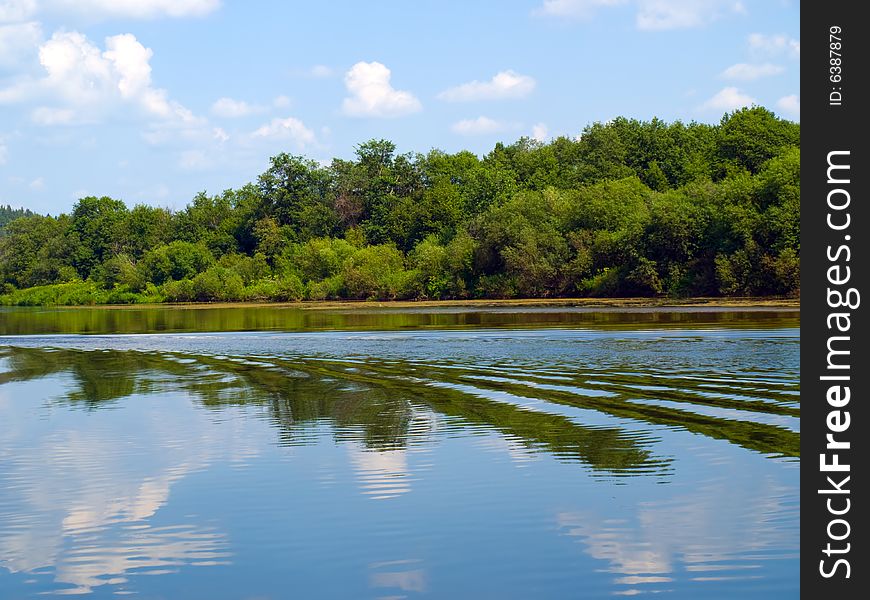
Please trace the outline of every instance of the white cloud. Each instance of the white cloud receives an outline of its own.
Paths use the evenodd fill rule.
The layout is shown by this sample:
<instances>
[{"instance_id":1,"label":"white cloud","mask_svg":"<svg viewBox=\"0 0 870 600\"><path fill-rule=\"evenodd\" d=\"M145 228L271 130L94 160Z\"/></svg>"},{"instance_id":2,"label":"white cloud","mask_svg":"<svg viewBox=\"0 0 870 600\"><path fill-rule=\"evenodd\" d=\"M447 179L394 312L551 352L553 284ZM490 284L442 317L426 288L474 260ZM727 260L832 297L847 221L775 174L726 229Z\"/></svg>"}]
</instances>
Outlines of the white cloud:
<instances>
[{"instance_id":1,"label":"white cloud","mask_svg":"<svg viewBox=\"0 0 870 600\"><path fill-rule=\"evenodd\" d=\"M742 2L731 0L639 0L636 18L636 25L639 30L656 31L702 27L716 20L725 14L745 14L746 10Z\"/></svg>"},{"instance_id":2,"label":"white cloud","mask_svg":"<svg viewBox=\"0 0 870 600\"><path fill-rule=\"evenodd\" d=\"M342 109L345 115L356 117L397 117L417 112L423 109L420 102L411 92L394 89L390 83L391 71L386 66L378 62L357 62L345 75L344 81L350 96L344 99Z\"/></svg>"},{"instance_id":3,"label":"white cloud","mask_svg":"<svg viewBox=\"0 0 870 600\"><path fill-rule=\"evenodd\" d=\"M255 138L277 139L293 141L299 148L303 148L312 144L316 141L315 135L301 120L291 117L286 118L276 118L265 124L253 132L251 136Z\"/></svg>"},{"instance_id":4,"label":"white cloud","mask_svg":"<svg viewBox=\"0 0 870 600\"><path fill-rule=\"evenodd\" d=\"M153 54L152 50L143 46L132 34L123 34L106 38L107 51L103 53L103 57L108 60L113 68L117 82L117 88L123 98L139 103L148 113L166 119L176 119L187 122L193 121L194 117L190 111L176 102L168 101L166 90L151 88L151 68L149 61Z\"/></svg>"},{"instance_id":5,"label":"white cloud","mask_svg":"<svg viewBox=\"0 0 870 600\"><path fill-rule=\"evenodd\" d=\"M503 132L511 127L506 124L484 116L481 116L475 119L469 119L458 121L451 126L451 130L457 134L469 136L478 135L485 135Z\"/></svg>"},{"instance_id":6,"label":"white cloud","mask_svg":"<svg viewBox=\"0 0 870 600\"><path fill-rule=\"evenodd\" d=\"M47 126L50 125L67 124L72 123L75 119L75 112L70 109L62 109L46 107L38 107L31 112L31 118L34 123Z\"/></svg>"},{"instance_id":7,"label":"white cloud","mask_svg":"<svg viewBox=\"0 0 870 600\"><path fill-rule=\"evenodd\" d=\"M519 74L511 70L498 72L490 81L481 82L476 80L447 89L438 95L439 99L454 102L484 100L493 100L525 97L533 91L536 85L535 80L531 77Z\"/></svg>"},{"instance_id":8,"label":"white cloud","mask_svg":"<svg viewBox=\"0 0 870 600\"><path fill-rule=\"evenodd\" d=\"M713 110L721 112L729 112L743 107L752 105L756 100L752 97L747 95L735 87L725 87L699 107L702 110Z\"/></svg>"},{"instance_id":9,"label":"white cloud","mask_svg":"<svg viewBox=\"0 0 870 600\"><path fill-rule=\"evenodd\" d=\"M547 126L543 123L538 123L533 126L532 131L532 138L540 142L545 142L548 138L548 134L549 134Z\"/></svg>"},{"instance_id":10,"label":"white cloud","mask_svg":"<svg viewBox=\"0 0 870 600\"><path fill-rule=\"evenodd\" d=\"M230 139L230 137L224 129L219 127L215 127L212 131L213 135L212 137L220 143L224 143Z\"/></svg>"},{"instance_id":11,"label":"white cloud","mask_svg":"<svg viewBox=\"0 0 870 600\"><path fill-rule=\"evenodd\" d=\"M210 110L215 116L227 118L240 118L265 111L264 107L249 104L247 102L226 97L223 97L214 102Z\"/></svg>"},{"instance_id":12,"label":"white cloud","mask_svg":"<svg viewBox=\"0 0 870 600\"><path fill-rule=\"evenodd\" d=\"M729 67L722 72L720 76L726 79L745 81L751 81L779 74L785 70L782 66L770 63L756 64L738 63Z\"/></svg>"},{"instance_id":13,"label":"white cloud","mask_svg":"<svg viewBox=\"0 0 870 600\"><path fill-rule=\"evenodd\" d=\"M759 33L753 33L748 38L748 44L750 49L754 54L762 56L779 56L784 55L797 60L800 56L800 41L785 34L779 34L767 35Z\"/></svg>"},{"instance_id":14,"label":"white cloud","mask_svg":"<svg viewBox=\"0 0 870 600\"><path fill-rule=\"evenodd\" d=\"M36 0L0 0L0 23L18 22L27 20L35 14L37 10L37 5Z\"/></svg>"},{"instance_id":15,"label":"white cloud","mask_svg":"<svg viewBox=\"0 0 870 600\"><path fill-rule=\"evenodd\" d=\"M29 188L36 191L40 191L44 189L45 185L42 177L38 177L31 181L28 185Z\"/></svg>"},{"instance_id":16,"label":"white cloud","mask_svg":"<svg viewBox=\"0 0 870 600\"><path fill-rule=\"evenodd\" d=\"M700 27L708 24L727 14L745 14L746 10L741 0L633 0L636 7L635 22L637 28L641 30L656 31ZM585 20L592 18L599 9L615 7L628 4L628 0L544 0L543 4L535 10L535 14L562 18L569 18Z\"/></svg>"},{"instance_id":17,"label":"white cloud","mask_svg":"<svg viewBox=\"0 0 870 600\"><path fill-rule=\"evenodd\" d=\"M216 10L221 4L220 0L49 0L48 4L51 9L61 12L78 14L91 18L97 17L132 18L150 19L160 17L194 17L206 15Z\"/></svg>"},{"instance_id":18,"label":"white cloud","mask_svg":"<svg viewBox=\"0 0 870 600\"><path fill-rule=\"evenodd\" d=\"M0 67L11 67L20 63L27 57L34 54L42 39L42 30L39 22L28 22L9 25L0 25Z\"/></svg>"},{"instance_id":19,"label":"white cloud","mask_svg":"<svg viewBox=\"0 0 870 600\"><path fill-rule=\"evenodd\" d=\"M785 115L796 120L799 120L800 114L800 99L798 95L789 95L779 99L776 103L776 107Z\"/></svg>"},{"instance_id":20,"label":"white cloud","mask_svg":"<svg viewBox=\"0 0 870 600\"><path fill-rule=\"evenodd\" d=\"M292 101L289 97L284 95L280 95L275 98L272 103L274 107L279 108L285 108L290 106Z\"/></svg>"},{"instance_id":21,"label":"white cloud","mask_svg":"<svg viewBox=\"0 0 870 600\"><path fill-rule=\"evenodd\" d=\"M545 0L541 6L535 12L535 14L558 17L564 17L578 19L587 19L592 17L598 8L616 6L625 4L628 0Z\"/></svg>"},{"instance_id":22,"label":"white cloud","mask_svg":"<svg viewBox=\"0 0 870 600\"><path fill-rule=\"evenodd\" d=\"M205 170L212 166L212 161L206 157L205 153L199 150L189 150L181 153L179 164L180 167L185 170Z\"/></svg>"},{"instance_id":23,"label":"white cloud","mask_svg":"<svg viewBox=\"0 0 870 600\"><path fill-rule=\"evenodd\" d=\"M115 109L125 105L133 105L146 116L172 122L191 123L198 121L189 110L178 103L169 99L166 90L152 87L150 60L154 52L143 46L131 33L112 36L105 39L106 49L103 53L82 33L58 31L38 48L39 61L46 74L42 79L24 79L5 89L0 89L0 103L12 103L36 100L50 101L57 106L37 108L32 114L37 123L54 124L62 122L93 122Z\"/></svg>"},{"instance_id":24,"label":"white cloud","mask_svg":"<svg viewBox=\"0 0 870 600\"><path fill-rule=\"evenodd\" d=\"M310 70L310 76L317 78L327 78L332 76L334 72L332 68L328 66L324 65L314 65Z\"/></svg>"}]
</instances>

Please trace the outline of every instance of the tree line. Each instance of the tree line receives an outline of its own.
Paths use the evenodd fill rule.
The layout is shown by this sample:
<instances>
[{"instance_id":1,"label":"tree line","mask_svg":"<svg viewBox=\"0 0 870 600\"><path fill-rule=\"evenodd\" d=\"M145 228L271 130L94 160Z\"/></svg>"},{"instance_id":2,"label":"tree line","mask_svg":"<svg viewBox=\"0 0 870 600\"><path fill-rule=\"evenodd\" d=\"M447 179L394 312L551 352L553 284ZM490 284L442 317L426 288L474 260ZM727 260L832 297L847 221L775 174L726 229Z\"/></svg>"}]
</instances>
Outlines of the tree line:
<instances>
[{"instance_id":1,"label":"tree line","mask_svg":"<svg viewBox=\"0 0 870 600\"><path fill-rule=\"evenodd\" d=\"M544 144L525 137L510 145L500 143L482 158L468 151L397 154L394 143L375 139L359 145L352 160L335 159L327 166L292 154L278 154L257 181L216 195L199 194L181 211L140 204L129 209L120 199L86 196L58 217L20 214L0 228L0 303L21 305L256 300L511 298L597 296L645 296L794 295L799 293L800 126L758 106L727 113L717 125L620 118L587 126L577 138L560 137Z\"/></svg>"},{"instance_id":2,"label":"tree line","mask_svg":"<svg viewBox=\"0 0 870 600\"><path fill-rule=\"evenodd\" d=\"M27 216L31 216L35 213L27 209L21 208L14 209L8 204L4 206L0 204L0 233L2 233L2 228L10 222L19 218Z\"/></svg>"}]
</instances>

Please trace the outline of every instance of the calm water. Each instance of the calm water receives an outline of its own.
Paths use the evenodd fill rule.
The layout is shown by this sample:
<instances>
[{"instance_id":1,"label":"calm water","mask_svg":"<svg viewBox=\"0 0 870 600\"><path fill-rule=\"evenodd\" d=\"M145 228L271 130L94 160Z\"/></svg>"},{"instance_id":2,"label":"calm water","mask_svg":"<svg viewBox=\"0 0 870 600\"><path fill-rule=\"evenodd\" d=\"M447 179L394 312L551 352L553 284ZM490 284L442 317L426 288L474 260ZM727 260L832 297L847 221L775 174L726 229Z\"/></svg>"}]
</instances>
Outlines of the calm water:
<instances>
[{"instance_id":1,"label":"calm water","mask_svg":"<svg viewBox=\"0 0 870 600\"><path fill-rule=\"evenodd\" d=\"M0 599L79 593L98 598L132 594L140 598L594 598L664 592L674 598L789 598L798 596L799 316L797 312L599 311L560 309L450 309L319 311L244 308L205 310L0 310Z\"/></svg>"}]
</instances>

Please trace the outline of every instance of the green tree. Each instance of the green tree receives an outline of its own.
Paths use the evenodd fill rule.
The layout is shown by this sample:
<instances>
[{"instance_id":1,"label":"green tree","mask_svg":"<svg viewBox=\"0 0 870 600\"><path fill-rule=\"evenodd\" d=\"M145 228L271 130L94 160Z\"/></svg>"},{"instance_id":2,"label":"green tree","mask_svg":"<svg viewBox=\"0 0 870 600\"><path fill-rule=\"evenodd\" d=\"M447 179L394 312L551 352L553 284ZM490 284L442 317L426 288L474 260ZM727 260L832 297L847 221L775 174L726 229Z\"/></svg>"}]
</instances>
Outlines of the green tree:
<instances>
[{"instance_id":1,"label":"green tree","mask_svg":"<svg viewBox=\"0 0 870 600\"><path fill-rule=\"evenodd\" d=\"M77 238L77 242L73 257L73 265L83 279L87 278L95 267L110 257L123 251L128 241L128 233L124 227L128 214L128 210L122 201L106 197L97 197L89 196L79 200L73 207L71 229Z\"/></svg>"},{"instance_id":2,"label":"green tree","mask_svg":"<svg viewBox=\"0 0 870 600\"><path fill-rule=\"evenodd\" d=\"M724 116L718 129L717 168L721 175L740 168L746 169L752 173L757 173L765 162L778 154L785 148L790 146L795 147L800 145L800 125L776 117L771 111L759 106L748 108L742 108Z\"/></svg>"}]
</instances>

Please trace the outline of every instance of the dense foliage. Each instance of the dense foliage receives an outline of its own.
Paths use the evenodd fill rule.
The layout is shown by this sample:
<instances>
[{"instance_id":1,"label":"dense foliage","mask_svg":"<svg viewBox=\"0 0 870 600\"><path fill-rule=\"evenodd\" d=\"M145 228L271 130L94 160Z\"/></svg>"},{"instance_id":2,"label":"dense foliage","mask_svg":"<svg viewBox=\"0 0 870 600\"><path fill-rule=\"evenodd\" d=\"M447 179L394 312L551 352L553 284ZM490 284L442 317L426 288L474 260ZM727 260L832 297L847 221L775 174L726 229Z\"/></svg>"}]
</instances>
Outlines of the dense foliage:
<instances>
[{"instance_id":1,"label":"dense foliage","mask_svg":"<svg viewBox=\"0 0 870 600\"><path fill-rule=\"evenodd\" d=\"M18 208L14 209L9 205L4 206L0 204L0 234L2 234L3 227L10 222L21 217L31 216L35 213L27 209Z\"/></svg>"},{"instance_id":2,"label":"dense foliage","mask_svg":"<svg viewBox=\"0 0 870 600\"><path fill-rule=\"evenodd\" d=\"M485 297L787 295L799 292L800 125L779 118L764 108L754 106L724 116L719 126L619 119L586 127L578 139L562 137L544 145L524 137L512 145L499 144L482 159L469 152L398 155L393 143L377 139L358 146L355 160L334 160L328 167L289 153L271 158L271 167L252 184L214 196L200 194L181 212L139 204L131 209L109 197L82 197L67 216L21 216L0 231L0 297L5 304L57 304L251 300L447 298Z\"/></svg>"}]
</instances>

